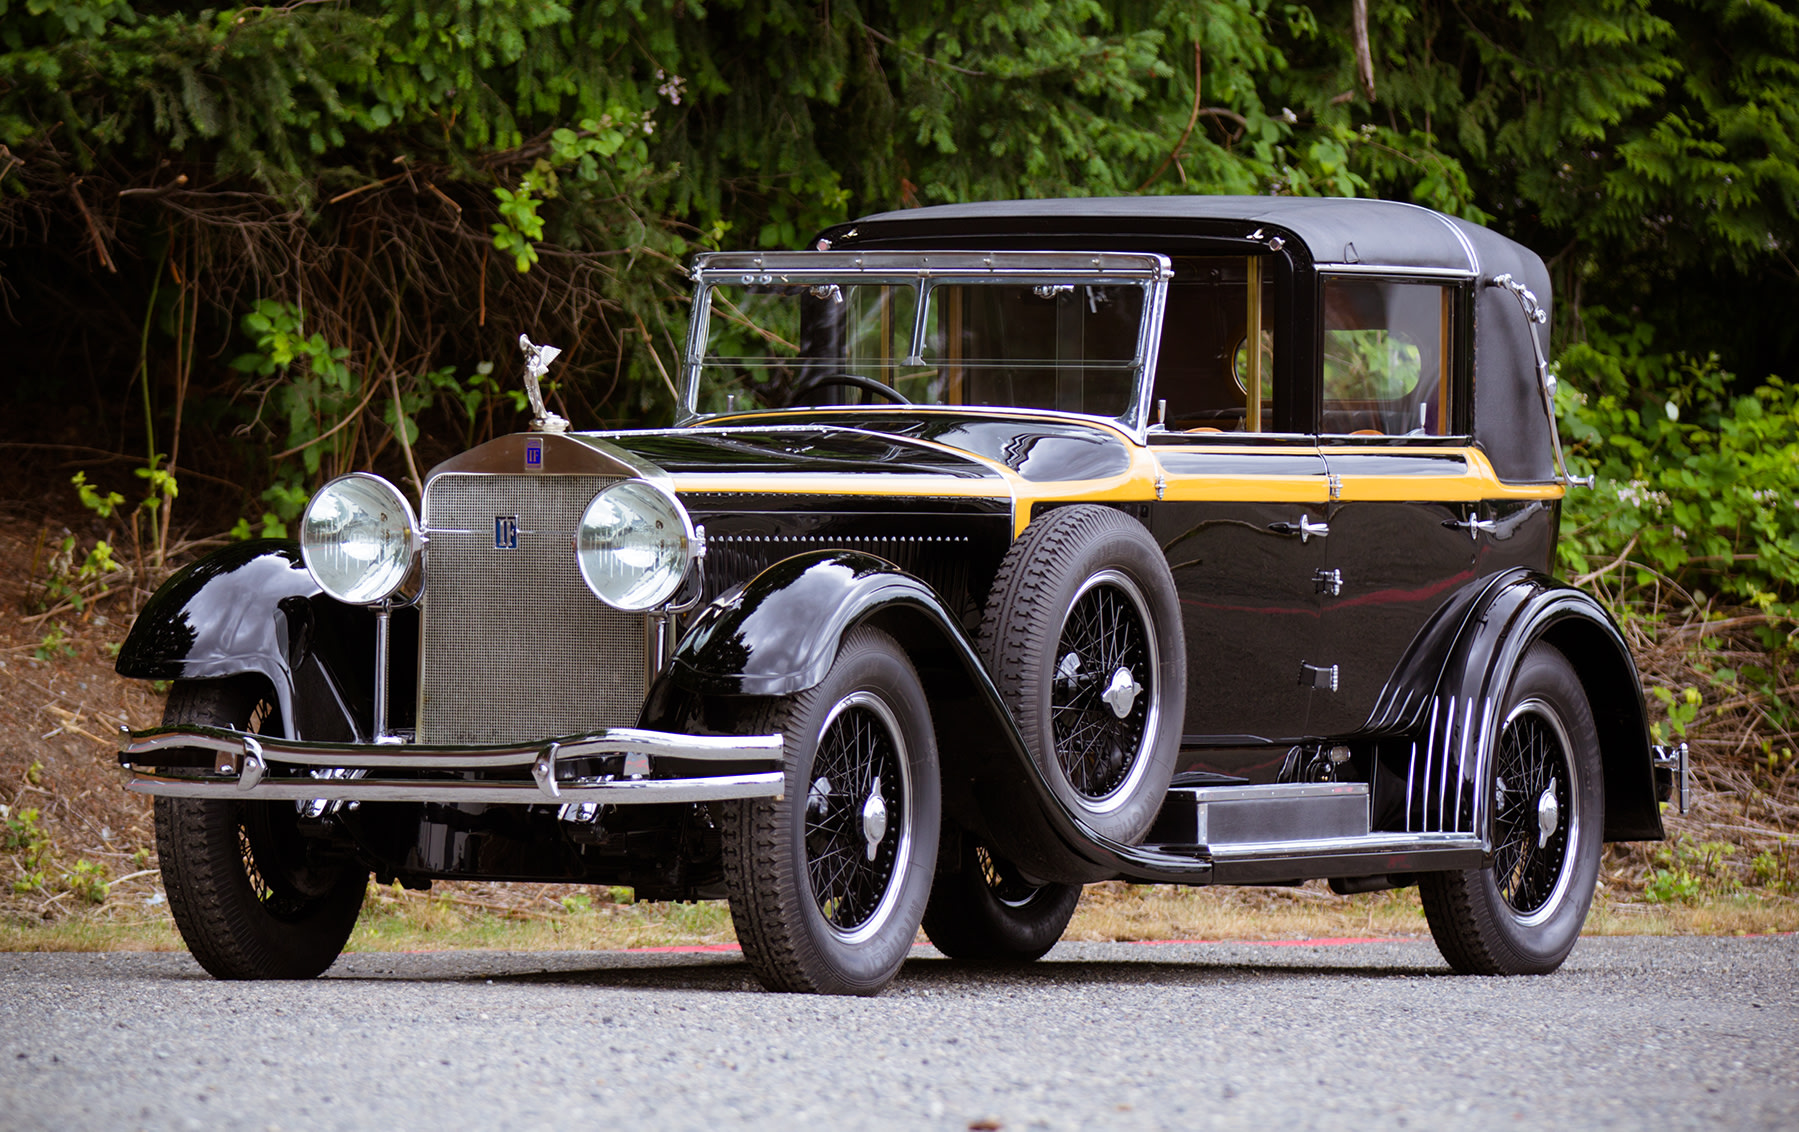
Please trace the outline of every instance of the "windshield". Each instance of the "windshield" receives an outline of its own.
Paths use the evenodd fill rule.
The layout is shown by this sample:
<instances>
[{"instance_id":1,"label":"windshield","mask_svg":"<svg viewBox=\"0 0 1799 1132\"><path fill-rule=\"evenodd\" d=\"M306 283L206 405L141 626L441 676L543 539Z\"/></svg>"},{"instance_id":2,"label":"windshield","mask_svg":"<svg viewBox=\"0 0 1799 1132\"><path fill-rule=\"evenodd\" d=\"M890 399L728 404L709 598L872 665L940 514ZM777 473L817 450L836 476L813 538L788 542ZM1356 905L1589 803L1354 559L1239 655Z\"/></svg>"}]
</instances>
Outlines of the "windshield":
<instances>
[{"instance_id":1,"label":"windshield","mask_svg":"<svg viewBox=\"0 0 1799 1132\"><path fill-rule=\"evenodd\" d=\"M971 280L922 278L873 281L841 275L803 279L765 274L738 281L702 281L703 327L696 326L688 363L692 408L701 415L807 406L915 404L1043 409L1120 419L1134 413L1153 280L991 277Z\"/></svg>"}]
</instances>

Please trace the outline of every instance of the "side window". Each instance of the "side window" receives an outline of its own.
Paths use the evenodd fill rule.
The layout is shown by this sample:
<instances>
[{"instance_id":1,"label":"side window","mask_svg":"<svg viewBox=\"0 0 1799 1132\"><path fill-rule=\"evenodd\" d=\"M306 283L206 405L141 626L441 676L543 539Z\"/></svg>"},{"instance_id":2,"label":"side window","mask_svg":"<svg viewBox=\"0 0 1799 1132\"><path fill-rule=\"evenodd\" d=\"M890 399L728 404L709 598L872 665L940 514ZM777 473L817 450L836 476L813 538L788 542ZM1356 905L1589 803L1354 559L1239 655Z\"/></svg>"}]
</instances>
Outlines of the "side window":
<instances>
[{"instance_id":1,"label":"side window","mask_svg":"<svg viewBox=\"0 0 1799 1132\"><path fill-rule=\"evenodd\" d=\"M1453 429L1451 369L1454 292L1448 285L1357 279L1327 278L1324 285L1323 402L1322 433L1342 435L1446 435Z\"/></svg>"},{"instance_id":2,"label":"side window","mask_svg":"<svg viewBox=\"0 0 1799 1132\"><path fill-rule=\"evenodd\" d=\"M1165 421L1168 432L1264 432L1273 428L1273 334L1274 278L1267 257L1193 257L1174 257L1174 276L1168 291L1151 406L1165 404Z\"/></svg>"}]
</instances>

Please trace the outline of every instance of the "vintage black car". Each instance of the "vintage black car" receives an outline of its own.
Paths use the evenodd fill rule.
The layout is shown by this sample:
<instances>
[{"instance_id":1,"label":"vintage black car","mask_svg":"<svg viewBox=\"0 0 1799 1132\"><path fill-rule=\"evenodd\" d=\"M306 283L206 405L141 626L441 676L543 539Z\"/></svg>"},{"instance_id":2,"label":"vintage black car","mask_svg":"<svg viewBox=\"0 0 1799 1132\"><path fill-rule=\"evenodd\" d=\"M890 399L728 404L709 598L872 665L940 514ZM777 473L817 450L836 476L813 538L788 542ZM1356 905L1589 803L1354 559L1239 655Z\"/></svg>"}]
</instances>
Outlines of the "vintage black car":
<instances>
[{"instance_id":1,"label":"vintage black car","mask_svg":"<svg viewBox=\"0 0 1799 1132\"><path fill-rule=\"evenodd\" d=\"M949 956L1032 959L1057 942L1087 881L1283 885L1324 877L1340 893L1418 884L1439 949L1463 973L1552 972L1572 949L1594 894L1602 841L1662 838L1661 802L1685 791L1685 750L1652 748L1637 673L1619 632L1594 600L1550 576L1564 489L1545 346L1549 285L1539 257L1484 228L1405 204L1351 200L1185 197L984 203L883 214L824 232L810 251L700 255L676 428L580 433L544 409L535 385L553 353L525 342L536 423L434 468L418 510L387 480L356 473L319 490L296 542L244 543L175 575L146 607L117 660L123 675L175 681L163 725L123 739L130 789L154 794L161 868L175 919L198 961L217 977L307 977L327 969L351 932L371 872L383 883L478 878L630 885L641 899L728 899L747 960L770 989L873 994L894 977L920 929Z\"/></svg>"}]
</instances>

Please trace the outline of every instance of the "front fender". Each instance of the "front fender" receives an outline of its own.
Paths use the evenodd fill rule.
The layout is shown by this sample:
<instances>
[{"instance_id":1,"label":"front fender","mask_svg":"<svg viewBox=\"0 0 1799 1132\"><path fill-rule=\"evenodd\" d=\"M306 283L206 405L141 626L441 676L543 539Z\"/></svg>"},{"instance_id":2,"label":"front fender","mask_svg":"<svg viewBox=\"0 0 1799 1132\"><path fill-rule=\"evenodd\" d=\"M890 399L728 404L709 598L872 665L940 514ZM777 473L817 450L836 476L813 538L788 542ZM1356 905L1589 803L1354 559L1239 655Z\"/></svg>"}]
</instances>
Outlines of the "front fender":
<instances>
[{"instance_id":1,"label":"front fender","mask_svg":"<svg viewBox=\"0 0 1799 1132\"><path fill-rule=\"evenodd\" d=\"M1040 879L1078 884L1123 875L1139 880L1194 883L1209 874L1209 860L1181 860L1102 837L1061 803L1032 757L966 633L927 585L883 559L853 551L825 550L802 554L775 564L705 610L678 646L667 670L650 694L641 726L683 729L707 717L699 703L726 697L791 695L820 683L834 662L841 639L854 625L869 623L892 635L908 653L925 686L940 752L946 812L1009 859Z\"/></svg>"},{"instance_id":2,"label":"front fender","mask_svg":"<svg viewBox=\"0 0 1799 1132\"><path fill-rule=\"evenodd\" d=\"M291 541L259 540L223 548L174 573L147 602L120 649L115 668L121 675L134 678L172 680L220 679L254 674L266 680L274 694L287 737L334 739L363 738L353 711L315 650L319 604L339 605L323 595L302 562L298 545Z\"/></svg>"},{"instance_id":3,"label":"front fender","mask_svg":"<svg viewBox=\"0 0 1799 1132\"><path fill-rule=\"evenodd\" d=\"M947 622L951 619L929 586L882 559L861 552L825 550L798 555L775 564L704 610L678 646L670 664L670 677L677 686L703 694L778 696L800 692L821 682L833 663L843 634L872 610L899 603L918 607Z\"/></svg>"}]
</instances>

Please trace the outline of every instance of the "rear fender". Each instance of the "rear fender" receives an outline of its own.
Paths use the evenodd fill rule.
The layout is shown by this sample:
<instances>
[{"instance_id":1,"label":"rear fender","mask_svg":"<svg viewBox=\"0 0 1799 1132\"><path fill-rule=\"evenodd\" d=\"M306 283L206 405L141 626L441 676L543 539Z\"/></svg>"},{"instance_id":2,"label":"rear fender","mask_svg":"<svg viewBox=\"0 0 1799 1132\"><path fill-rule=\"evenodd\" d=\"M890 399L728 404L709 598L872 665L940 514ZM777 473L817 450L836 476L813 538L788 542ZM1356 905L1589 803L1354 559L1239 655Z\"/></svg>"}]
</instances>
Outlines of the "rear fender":
<instances>
[{"instance_id":1,"label":"rear fender","mask_svg":"<svg viewBox=\"0 0 1799 1132\"><path fill-rule=\"evenodd\" d=\"M1103 838L1062 805L1029 754L997 690L963 629L928 586L883 559L854 551L824 550L787 558L711 604L684 637L646 704L642 726L677 729L721 725L715 712L731 698L791 695L817 685L829 671L844 635L856 625L871 624L892 635L907 652L924 683L938 743L946 814L1038 879L1080 883L1126 874L1192 882L1208 872L1208 862L1170 868L1167 858Z\"/></svg>"},{"instance_id":2,"label":"rear fender","mask_svg":"<svg viewBox=\"0 0 1799 1132\"><path fill-rule=\"evenodd\" d=\"M366 740L367 692L347 691L339 672L356 669L352 660L331 662L366 652L370 661L366 680L349 679L351 686L372 683L373 625L367 609L343 605L324 595L303 564L296 542L259 540L228 547L196 561L170 577L145 604L119 652L115 669L123 676L145 679L204 680L256 675L272 689L286 737L325 740Z\"/></svg>"},{"instance_id":3,"label":"rear fender","mask_svg":"<svg viewBox=\"0 0 1799 1132\"><path fill-rule=\"evenodd\" d=\"M1599 735L1604 786L1606 840L1660 840L1664 835L1654 778L1652 750L1640 680L1626 643L1606 610L1589 595L1537 572L1520 569L1497 576L1460 614L1433 689L1425 694L1395 694L1388 702L1410 702L1414 739L1402 752L1390 747L1386 765L1404 784L1403 812L1407 830L1485 831L1489 812L1488 768L1503 720L1498 715L1519 664L1530 647L1541 640L1564 652L1582 682Z\"/></svg>"}]
</instances>

